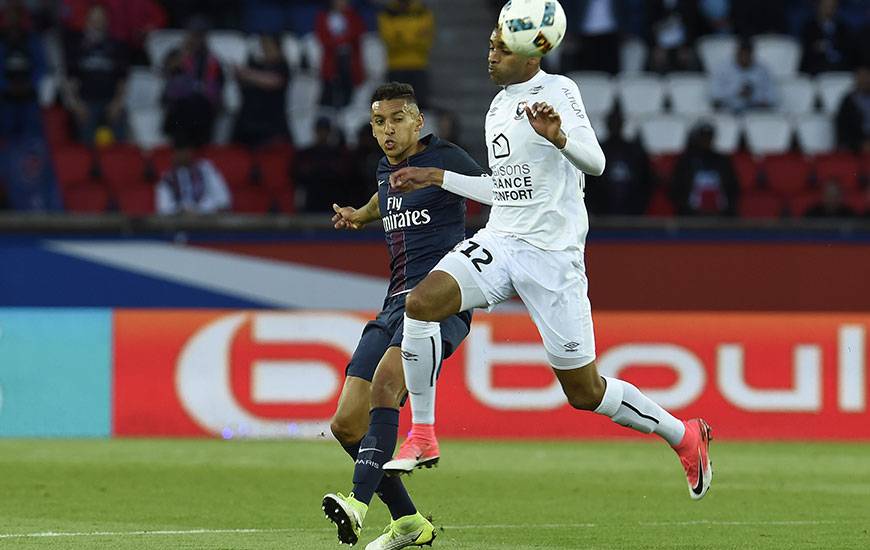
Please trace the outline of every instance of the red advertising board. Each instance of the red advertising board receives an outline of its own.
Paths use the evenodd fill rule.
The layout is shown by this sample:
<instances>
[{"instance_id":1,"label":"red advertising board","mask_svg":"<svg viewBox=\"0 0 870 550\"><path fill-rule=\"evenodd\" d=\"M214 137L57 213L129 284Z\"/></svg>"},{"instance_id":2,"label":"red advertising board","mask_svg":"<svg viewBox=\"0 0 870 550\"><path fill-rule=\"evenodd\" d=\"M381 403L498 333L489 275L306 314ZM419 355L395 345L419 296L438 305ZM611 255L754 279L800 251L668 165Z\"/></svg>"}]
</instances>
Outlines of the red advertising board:
<instances>
[{"instance_id":1,"label":"red advertising board","mask_svg":"<svg viewBox=\"0 0 870 550\"><path fill-rule=\"evenodd\" d=\"M595 315L599 369L605 374L630 380L679 417L703 416L713 426L717 437L755 439L870 439L870 415L867 404L867 334L870 316L857 314L637 313L606 312ZM190 311L118 310L115 314L115 343L114 434L121 436L203 436L246 437L318 436L328 432L328 423L342 386L344 369L368 316L342 312ZM635 433L594 414L570 409L548 367L534 326L525 314L477 314L468 340L444 366L438 388L438 432L445 437L636 437Z\"/></svg>"}]
</instances>

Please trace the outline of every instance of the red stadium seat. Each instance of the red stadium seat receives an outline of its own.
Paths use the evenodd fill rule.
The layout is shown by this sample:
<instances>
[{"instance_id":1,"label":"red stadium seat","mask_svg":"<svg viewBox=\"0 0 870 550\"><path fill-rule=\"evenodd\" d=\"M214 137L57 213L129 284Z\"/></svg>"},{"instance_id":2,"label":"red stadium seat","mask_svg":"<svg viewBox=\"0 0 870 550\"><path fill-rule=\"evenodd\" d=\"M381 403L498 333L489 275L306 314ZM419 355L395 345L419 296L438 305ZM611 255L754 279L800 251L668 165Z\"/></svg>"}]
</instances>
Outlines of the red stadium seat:
<instances>
[{"instance_id":1,"label":"red stadium seat","mask_svg":"<svg viewBox=\"0 0 870 550\"><path fill-rule=\"evenodd\" d=\"M286 214L292 214L296 213L295 198L295 194L294 190L290 189L288 190L275 193L275 202L278 208L279 212Z\"/></svg>"},{"instance_id":2,"label":"red stadium seat","mask_svg":"<svg viewBox=\"0 0 870 550\"><path fill-rule=\"evenodd\" d=\"M253 165L253 161L249 152L245 149L241 147L229 146L212 146L207 148L203 152L203 156L212 161L218 170L223 176L230 188L243 187L249 183Z\"/></svg>"},{"instance_id":3,"label":"red stadium seat","mask_svg":"<svg viewBox=\"0 0 870 550\"><path fill-rule=\"evenodd\" d=\"M860 190L855 190L846 192L844 199L847 204L859 215L870 215L870 189L864 189Z\"/></svg>"},{"instance_id":4,"label":"red stadium seat","mask_svg":"<svg viewBox=\"0 0 870 550\"><path fill-rule=\"evenodd\" d=\"M783 201L780 195L774 192L763 190L745 192L740 198L739 203L739 213L741 217L748 218L766 218L773 219L778 218L782 215Z\"/></svg>"},{"instance_id":5,"label":"red stadium seat","mask_svg":"<svg viewBox=\"0 0 870 550\"><path fill-rule=\"evenodd\" d=\"M290 184L290 163L287 155L281 152L270 152L258 153L255 162L260 175L260 184L266 188L277 191L287 189Z\"/></svg>"},{"instance_id":6,"label":"red stadium seat","mask_svg":"<svg viewBox=\"0 0 870 550\"><path fill-rule=\"evenodd\" d=\"M61 189L91 181L93 179L94 165L94 158L93 154L89 149L82 145L70 145L55 148L52 155L54 160L55 170Z\"/></svg>"},{"instance_id":7,"label":"red stadium seat","mask_svg":"<svg viewBox=\"0 0 870 550\"><path fill-rule=\"evenodd\" d=\"M134 216L144 216L153 214L155 211L155 188L151 185L141 183L133 185L130 185L118 190L117 199L120 211L126 214Z\"/></svg>"},{"instance_id":8,"label":"red stadium seat","mask_svg":"<svg viewBox=\"0 0 870 550\"><path fill-rule=\"evenodd\" d=\"M46 138L51 146L55 148L66 145L70 143L70 126L68 113L61 107L52 107L42 110L42 115Z\"/></svg>"},{"instance_id":9,"label":"red stadium seat","mask_svg":"<svg viewBox=\"0 0 870 550\"><path fill-rule=\"evenodd\" d=\"M732 156L732 161L738 182L741 189L745 191L758 188L758 180L759 168L758 163L752 155L747 153L737 153Z\"/></svg>"},{"instance_id":10,"label":"red stadium seat","mask_svg":"<svg viewBox=\"0 0 870 550\"><path fill-rule=\"evenodd\" d=\"M660 181L666 184L669 184L679 155L664 154L666 155L656 155L650 157L650 162L653 170Z\"/></svg>"},{"instance_id":11,"label":"red stadium seat","mask_svg":"<svg viewBox=\"0 0 870 550\"><path fill-rule=\"evenodd\" d=\"M103 180L110 189L117 194L121 189L146 183L145 176L145 165L144 158L141 152L136 146L120 144L104 150L100 153L100 163Z\"/></svg>"},{"instance_id":12,"label":"red stadium seat","mask_svg":"<svg viewBox=\"0 0 870 550\"><path fill-rule=\"evenodd\" d=\"M673 204L664 188L660 187L652 194L646 213L647 215L657 217L673 217L675 214L675 209Z\"/></svg>"},{"instance_id":13,"label":"red stadium seat","mask_svg":"<svg viewBox=\"0 0 870 550\"><path fill-rule=\"evenodd\" d=\"M244 187L237 187L232 189L233 199L232 207L233 211L241 213L263 214L270 211L272 204L272 198L266 189L254 187L246 186Z\"/></svg>"},{"instance_id":14,"label":"red stadium seat","mask_svg":"<svg viewBox=\"0 0 870 550\"><path fill-rule=\"evenodd\" d=\"M808 209L819 203L821 199L821 193L818 191L808 191L789 197L788 201L791 217L798 218L803 217Z\"/></svg>"},{"instance_id":15,"label":"red stadium seat","mask_svg":"<svg viewBox=\"0 0 870 550\"><path fill-rule=\"evenodd\" d=\"M150 151L150 152L147 156L147 160L150 164L154 172L155 182L172 166L172 149L168 147L159 147Z\"/></svg>"},{"instance_id":16,"label":"red stadium seat","mask_svg":"<svg viewBox=\"0 0 870 550\"><path fill-rule=\"evenodd\" d=\"M844 190L850 190L858 188L859 176L862 168L858 157L854 155L846 153L834 153L832 154L818 156L815 161L815 168L817 180L821 184L830 179L838 180Z\"/></svg>"},{"instance_id":17,"label":"red stadium seat","mask_svg":"<svg viewBox=\"0 0 870 550\"><path fill-rule=\"evenodd\" d=\"M792 154L766 156L763 160L762 164L768 187L772 191L779 192L787 196L802 192L808 189L811 172L811 165L807 159L800 155Z\"/></svg>"},{"instance_id":18,"label":"red stadium seat","mask_svg":"<svg viewBox=\"0 0 870 550\"><path fill-rule=\"evenodd\" d=\"M81 183L65 189L63 193L65 206L68 211L83 213L102 213L108 210L110 199L109 191L104 187L100 185L92 183Z\"/></svg>"}]
</instances>

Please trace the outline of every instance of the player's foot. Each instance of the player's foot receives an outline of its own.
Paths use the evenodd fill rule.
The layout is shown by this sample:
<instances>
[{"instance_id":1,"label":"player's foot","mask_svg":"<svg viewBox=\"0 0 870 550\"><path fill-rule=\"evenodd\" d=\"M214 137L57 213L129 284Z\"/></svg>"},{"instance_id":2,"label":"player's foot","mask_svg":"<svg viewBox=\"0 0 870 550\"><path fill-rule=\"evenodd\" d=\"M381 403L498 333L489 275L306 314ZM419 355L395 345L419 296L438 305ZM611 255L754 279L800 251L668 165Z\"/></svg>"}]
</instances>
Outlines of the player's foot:
<instances>
[{"instance_id":1,"label":"player's foot","mask_svg":"<svg viewBox=\"0 0 870 550\"><path fill-rule=\"evenodd\" d=\"M436 536L435 528L430 521L424 518L419 512L413 515L405 516L391 522L385 529L383 534L367 545L365 550L396 550L412 546L431 546Z\"/></svg>"},{"instance_id":2,"label":"player's foot","mask_svg":"<svg viewBox=\"0 0 870 550\"><path fill-rule=\"evenodd\" d=\"M685 422L685 434L682 441L674 449L677 453L685 471L689 488L690 497L695 500L701 499L709 491L713 476L712 463L709 456L709 446L712 439L712 430L703 419L692 419Z\"/></svg>"},{"instance_id":3,"label":"player's foot","mask_svg":"<svg viewBox=\"0 0 870 550\"><path fill-rule=\"evenodd\" d=\"M359 536L368 507L367 505L355 499L352 492L346 497L340 493L325 495L322 502L322 509L328 519L336 525L339 542L353 545L358 541Z\"/></svg>"},{"instance_id":4,"label":"player's foot","mask_svg":"<svg viewBox=\"0 0 870 550\"><path fill-rule=\"evenodd\" d=\"M439 462L440 453L437 439L434 434L434 429L431 425L421 429L414 425L408 438L404 441L395 457L390 461L384 464L382 468L385 474L393 475L411 473L415 468L431 468Z\"/></svg>"}]
</instances>

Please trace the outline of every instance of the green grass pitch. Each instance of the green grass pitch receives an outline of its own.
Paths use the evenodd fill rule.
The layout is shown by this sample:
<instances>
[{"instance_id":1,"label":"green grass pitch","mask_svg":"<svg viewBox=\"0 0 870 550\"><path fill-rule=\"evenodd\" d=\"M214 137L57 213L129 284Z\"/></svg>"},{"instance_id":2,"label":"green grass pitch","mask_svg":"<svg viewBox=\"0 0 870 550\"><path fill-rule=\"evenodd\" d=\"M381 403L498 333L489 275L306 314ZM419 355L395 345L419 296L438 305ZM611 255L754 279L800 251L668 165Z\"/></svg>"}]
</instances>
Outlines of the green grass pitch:
<instances>
[{"instance_id":1,"label":"green grass pitch","mask_svg":"<svg viewBox=\"0 0 870 550\"><path fill-rule=\"evenodd\" d=\"M506 549L777 548L870 549L870 444L714 442L712 449L715 477L711 491L703 501L691 502L680 466L672 452L659 442L542 442L442 441L442 464L438 469L420 471L405 480L421 511L432 516L439 529L435 549ZM323 493L350 490L351 464L338 445L331 441L103 440L66 441L0 440L0 548L125 549L339 549L334 530L319 510ZM378 535L389 518L383 505L374 500L358 549Z\"/></svg>"}]
</instances>

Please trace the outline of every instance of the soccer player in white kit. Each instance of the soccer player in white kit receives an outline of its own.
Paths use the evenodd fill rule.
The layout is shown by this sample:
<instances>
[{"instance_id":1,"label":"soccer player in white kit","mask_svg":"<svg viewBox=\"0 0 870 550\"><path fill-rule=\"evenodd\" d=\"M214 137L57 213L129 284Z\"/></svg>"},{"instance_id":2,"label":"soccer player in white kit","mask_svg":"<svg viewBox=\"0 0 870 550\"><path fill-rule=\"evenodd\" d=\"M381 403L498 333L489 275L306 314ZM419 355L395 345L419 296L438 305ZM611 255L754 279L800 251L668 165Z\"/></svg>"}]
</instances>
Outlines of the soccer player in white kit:
<instances>
[{"instance_id":1,"label":"soccer player in white kit","mask_svg":"<svg viewBox=\"0 0 870 550\"><path fill-rule=\"evenodd\" d=\"M540 69L540 58L517 55L507 48L497 27L490 37L488 63L491 80L504 87L493 100L485 122L491 177L465 176L435 168L402 168L391 175L391 185L402 191L433 185L493 206L487 225L444 257L407 297L402 345L403 365L413 416L412 432L384 471L406 473L440 453L434 431L435 382L440 364L440 321L460 311L481 307L492 307L516 295L522 299L541 335L549 362L572 407L605 415L619 424L641 432L658 434L676 451L685 470L692 499L703 498L713 478L708 450L712 431L702 419L683 421L674 417L628 382L600 375L597 371L592 317L583 259L589 219L583 201L584 173L597 176L604 172L605 158L584 109L577 84L564 76L547 74Z\"/></svg>"}]
</instances>

